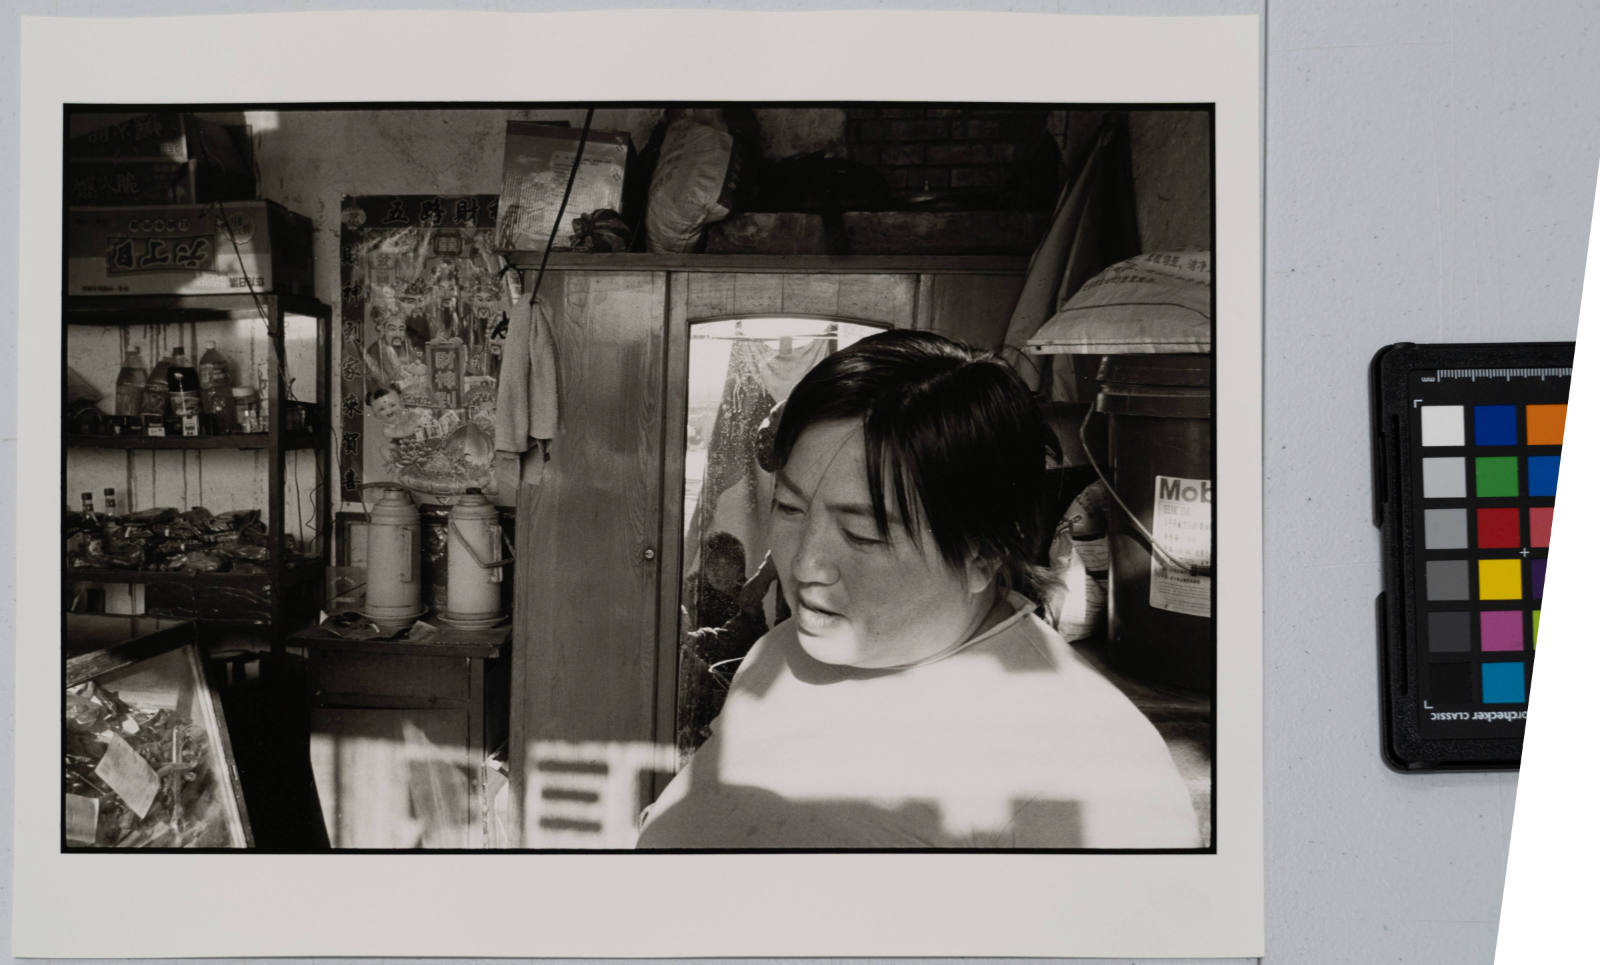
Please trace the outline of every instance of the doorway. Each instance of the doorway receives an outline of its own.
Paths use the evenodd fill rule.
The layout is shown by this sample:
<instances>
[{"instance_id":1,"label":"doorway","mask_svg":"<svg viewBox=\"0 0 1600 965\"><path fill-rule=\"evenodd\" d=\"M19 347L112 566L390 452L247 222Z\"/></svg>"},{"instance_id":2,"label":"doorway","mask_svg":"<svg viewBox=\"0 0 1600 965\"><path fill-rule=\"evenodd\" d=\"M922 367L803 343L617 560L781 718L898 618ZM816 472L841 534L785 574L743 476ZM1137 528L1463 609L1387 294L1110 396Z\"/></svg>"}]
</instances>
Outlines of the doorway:
<instances>
[{"instance_id":1,"label":"doorway","mask_svg":"<svg viewBox=\"0 0 1600 965\"><path fill-rule=\"evenodd\" d=\"M775 410L801 378L826 356L888 326L823 316L768 315L710 318L690 322L684 457L682 575L678 628L679 650L674 740L681 764L704 740L741 658L760 634L786 616L767 552L767 527L772 497L771 438L776 426Z\"/></svg>"}]
</instances>

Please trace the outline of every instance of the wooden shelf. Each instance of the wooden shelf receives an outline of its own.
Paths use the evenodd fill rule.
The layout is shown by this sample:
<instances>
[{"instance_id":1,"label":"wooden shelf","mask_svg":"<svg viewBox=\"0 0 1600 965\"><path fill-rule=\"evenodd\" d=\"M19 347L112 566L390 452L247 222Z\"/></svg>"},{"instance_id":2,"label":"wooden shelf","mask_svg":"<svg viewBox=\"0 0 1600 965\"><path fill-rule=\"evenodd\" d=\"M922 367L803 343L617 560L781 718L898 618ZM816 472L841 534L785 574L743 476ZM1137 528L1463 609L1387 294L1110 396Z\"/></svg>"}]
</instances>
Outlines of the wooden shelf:
<instances>
[{"instance_id":1,"label":"wooden shelf","mask_svg":"<svg viewBox=\"0 0 1600 965\"><path fill-rule=\"evenodd\" d=\"M63 318L69 324L105 325L143 323L151 313L160 313L165 321L198 321L224 319L237 312L257 313L260 309L270 312L269 303L275 299L284 314L324 319L331 319L331 308L311 296L258 292L253 298L248 292L211 294L68 296L63 299Z\"/></svg>"},{"instance_id":2,"label":"wooden shelf","mask_svg":"<svg viewBox=\"0 0 1600 965\"><path fill-rule=\"evenodd\" d=\"M552 252L546 266L550 270L623 271L772 272L805 272L886 274L932 272L947 274L1026 274L1030 257L1023 255L768 255ZM543 255L541 251L504 251L499 253L520 270L538 269Z\"/></svg>"},{"instance_id":3,"label":"wooden shelf","mask_svg":"<svg viewBox=\"0 0 1600 965\"><path fill-rule=\"evenodd\" d=\"M270 434L266 433L190 436L88 435L67 435L65 441L66 447L73 448L183 450L265 450L271 448ZM282 433L279 444L285 449L310 449L319 447L317 433L310 431L301 430Z\"/></svg>"},{"instance_id":4,"label":"wooden shelf","mask_svg":"<svg viewBox=\"0 0 1600 965\"><path fill-rule=\"evenodd\" d=\"M66 566L63 571L64 581L139 584L174 584L201 587L262 587L272 583L270 572L252 573L193 573L181 571L147 570ZM313 557L288 560L284 565L286 589L306 582L321 573L321 560Z\"/></svg>"}]
</instances>

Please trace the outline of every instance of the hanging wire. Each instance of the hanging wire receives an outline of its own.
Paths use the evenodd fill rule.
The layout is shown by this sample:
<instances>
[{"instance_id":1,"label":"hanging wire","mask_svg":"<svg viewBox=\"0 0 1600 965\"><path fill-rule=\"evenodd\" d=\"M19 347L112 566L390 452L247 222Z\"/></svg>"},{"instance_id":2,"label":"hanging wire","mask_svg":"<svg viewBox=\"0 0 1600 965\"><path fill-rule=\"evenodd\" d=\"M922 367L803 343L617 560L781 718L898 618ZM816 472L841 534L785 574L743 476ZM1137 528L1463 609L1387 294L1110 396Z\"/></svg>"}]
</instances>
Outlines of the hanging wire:
<instances>
[{"instance_id":1,"label":"hanging wire","mask_svg":"<svg viewBox=\"0 0 1600 965\"><path fill-rule=\"evenodd\" d=\"M588 108L586 114L568 180L545 246L529 297L529 304L534 306L542 282L550 254L562 223L567 203L571 195L580 166L585 146L595 112L594 108Z\"/></svg>"},{"instance_id":2,"label":"hanging wire","mask_svg":"<svg viewBox=\"0 0 1600 965\"><path fill-rule=\"evenodd\" d=\"M1091 405L1079 429L1079 438L1090 466L1104 485L1107 492L1148 545L1153 555L1159 559L1164 567L1195 577L1208 577L1212 575L1212 566L1208 563L1192 563L1179 558L1158 541L1123 500L1094 457L1094 449L1089 440L1088 430L1095 411Z\"/></svg>"}]
</instances>

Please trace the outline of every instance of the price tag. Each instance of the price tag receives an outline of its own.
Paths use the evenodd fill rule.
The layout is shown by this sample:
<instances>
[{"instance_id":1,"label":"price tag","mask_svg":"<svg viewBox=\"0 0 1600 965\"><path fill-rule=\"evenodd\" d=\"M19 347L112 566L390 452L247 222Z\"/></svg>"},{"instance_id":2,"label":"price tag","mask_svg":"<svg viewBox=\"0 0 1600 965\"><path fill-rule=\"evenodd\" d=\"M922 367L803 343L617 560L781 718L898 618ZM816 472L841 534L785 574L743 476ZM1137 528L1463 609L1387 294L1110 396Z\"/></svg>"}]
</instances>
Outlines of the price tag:
<instances>
[{"instance_id":1,"label":"price tag","mask_svg":"<svg viewBox=\"0 0 1600 965\"><path fill-rule=\"evenodd\" d=\"M141 820L146 816L160 788L160 779L154 769L123 739L115 733L106 732L107 750L93 772L114 791Z\"/></svg>"},{"instance_id":2,"label":"price tag","mask_svg":"<svg viewBox=\"0 0 1600 965\"><path fill-rule=\"evenodd\" d=\"M65 793L65 831L66 839L69 844L84 845L95 845L100 803L98 799L70 793Z\"/></svg>"}]
</instances>

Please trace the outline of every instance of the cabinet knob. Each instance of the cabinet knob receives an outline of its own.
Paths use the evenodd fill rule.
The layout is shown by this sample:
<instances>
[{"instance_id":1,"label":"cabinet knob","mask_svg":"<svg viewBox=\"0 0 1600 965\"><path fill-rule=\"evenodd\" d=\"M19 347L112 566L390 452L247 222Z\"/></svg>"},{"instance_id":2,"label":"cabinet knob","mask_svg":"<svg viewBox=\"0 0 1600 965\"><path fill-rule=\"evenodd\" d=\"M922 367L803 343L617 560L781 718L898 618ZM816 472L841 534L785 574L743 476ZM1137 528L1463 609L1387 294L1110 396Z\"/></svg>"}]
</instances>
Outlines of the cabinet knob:
<instances>
[{"instance_id":1,"label":"cabinet knob","mask_svg":"<svg viewBox=\"0 0 1600 965\"><path fill-rule=\"evenodd\" d=\"M656 552L654 548L646 547L643 552L643 558L647 561L653 561L656 557Z\"/></svg>"}]
</instances>

